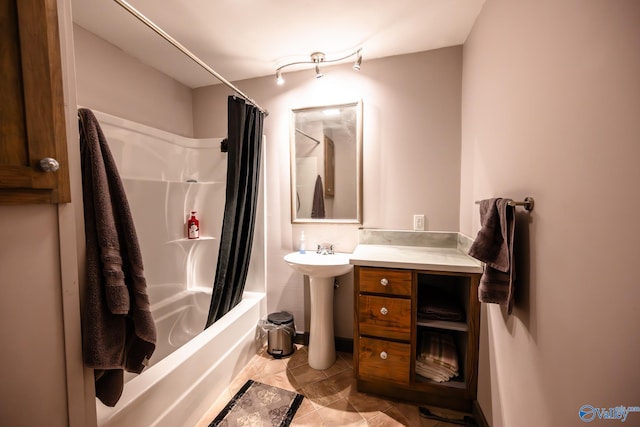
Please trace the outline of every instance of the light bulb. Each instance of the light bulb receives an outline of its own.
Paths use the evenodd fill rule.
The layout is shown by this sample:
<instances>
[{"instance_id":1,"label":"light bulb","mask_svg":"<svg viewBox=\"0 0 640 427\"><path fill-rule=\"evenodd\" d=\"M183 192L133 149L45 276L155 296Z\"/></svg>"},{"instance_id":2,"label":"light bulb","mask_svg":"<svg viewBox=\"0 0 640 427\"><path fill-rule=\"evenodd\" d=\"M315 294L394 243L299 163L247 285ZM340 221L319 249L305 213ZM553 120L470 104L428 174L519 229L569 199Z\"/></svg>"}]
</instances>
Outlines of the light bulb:
<instances>
[{"instance_id":1,"label":"light bulb","mask_svg":"<svg viewBox=\"0 0 640 427\"><path fill-rule=\"evenodd\" d=\"M353 68L354 70L359 71L361 67L362 57L359 53L358 56L358 57L356 62L354 63Z\"/></svg>"}]
</instances>

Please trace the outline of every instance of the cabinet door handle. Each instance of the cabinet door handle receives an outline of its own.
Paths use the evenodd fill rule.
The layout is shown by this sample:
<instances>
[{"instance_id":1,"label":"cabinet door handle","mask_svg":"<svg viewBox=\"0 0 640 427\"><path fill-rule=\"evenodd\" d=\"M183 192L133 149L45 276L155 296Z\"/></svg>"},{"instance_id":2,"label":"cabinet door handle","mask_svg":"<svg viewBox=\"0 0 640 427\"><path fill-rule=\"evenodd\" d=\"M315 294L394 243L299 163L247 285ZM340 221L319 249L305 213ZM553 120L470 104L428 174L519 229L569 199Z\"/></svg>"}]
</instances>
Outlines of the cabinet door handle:
<instances>
[{"instance_id":1,"label":"cabinet door handle","mask_svg":"<svg viewBox=\"0 0 640 427\"><path fill-rule=\"evenodd\" d=\"M387 286L389 283L388 279L387 278L383 278L380 280L380 284L383 286Z\"/></svg>"},{"instance_id":2,"label":"cabinet door handle","mask_svg":"<svg viewBox=\"0 0 640 427\"><path fill-rule=\"evenodd\" d=\"M383 350L380 354L380 358L384 360L386 360L388 356L388 354L384 351Z\"/></svg>"},{"instance_id":3,"label":"cabinet door handle","mask_svg":"<svg viewBox=\"0 0 640 427\"><path fill-rule=\"evenodd\" d=\"M380 311L381 314L386 316L388 313L388 309L386 307L382 307Z\"/></svg>"},{"instance_id":4,"label":"cabinet door handle","mask_svg":"<svg viewBox=\"0 0 640 427\"><path fill-rule=\"evenodd\" d=\"M59 168L59 164L57 160L53 158L47 157L40 160L39 165L42 171L47 172L54 172L58 170Z\"/></svg>"}]
</instances>

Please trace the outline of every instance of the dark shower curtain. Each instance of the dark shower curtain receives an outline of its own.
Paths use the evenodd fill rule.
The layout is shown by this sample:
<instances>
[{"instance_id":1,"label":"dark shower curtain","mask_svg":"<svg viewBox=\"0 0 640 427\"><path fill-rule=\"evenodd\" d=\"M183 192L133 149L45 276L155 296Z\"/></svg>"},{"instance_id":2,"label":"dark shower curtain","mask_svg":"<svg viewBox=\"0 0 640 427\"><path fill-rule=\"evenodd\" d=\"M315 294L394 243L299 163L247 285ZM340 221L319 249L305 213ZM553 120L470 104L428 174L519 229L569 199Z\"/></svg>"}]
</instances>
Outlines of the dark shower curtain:
<instances>
[{"instance_id":1,"label":"dark shower curtain","mask_svg":"<svg viewBox=\"0 0 640 427\"><path fill-rule=\"evenodd\" d=\"M219 252L212 296L206 327L210 326L240 302L244 288L250 259L257 206L257 198L259 187L260 164L264 114L256 107L247 103L242 99L230 96L228 100L228 152L226 198Z\"/></svg>"}]
</instances>

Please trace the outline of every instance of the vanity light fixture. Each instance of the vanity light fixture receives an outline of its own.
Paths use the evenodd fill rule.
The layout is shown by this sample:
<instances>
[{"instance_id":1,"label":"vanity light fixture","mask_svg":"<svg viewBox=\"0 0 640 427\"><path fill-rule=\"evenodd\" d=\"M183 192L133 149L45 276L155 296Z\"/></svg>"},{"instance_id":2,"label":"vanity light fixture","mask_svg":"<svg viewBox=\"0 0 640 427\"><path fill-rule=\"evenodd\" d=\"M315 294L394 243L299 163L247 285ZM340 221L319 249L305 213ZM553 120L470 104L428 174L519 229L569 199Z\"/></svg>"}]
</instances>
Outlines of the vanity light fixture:
<instances>
[{"instance_id":1,"label":"vanity light fixture","mask_svg":"<svg viewBox=\"0 0 640 427\"><path fill-rule=\"evenodd\" d=\"M353 66L353 70L359 71L361 66L362 60L361 48L345 56L334 59L327 59L325 53L321 52L315 52L310 55L310 61L299 61L286 64L281 66L276 69L276 81L278 85L284 84L284 79L282 76L282 70L287 67L295 65L306 64L313 64L316 74L316 78L320 78L324 76L320 68L320 64L325 63L331 63L341 61L350 57L357 55L357 59Z\"/></svg>"}]
</instances>

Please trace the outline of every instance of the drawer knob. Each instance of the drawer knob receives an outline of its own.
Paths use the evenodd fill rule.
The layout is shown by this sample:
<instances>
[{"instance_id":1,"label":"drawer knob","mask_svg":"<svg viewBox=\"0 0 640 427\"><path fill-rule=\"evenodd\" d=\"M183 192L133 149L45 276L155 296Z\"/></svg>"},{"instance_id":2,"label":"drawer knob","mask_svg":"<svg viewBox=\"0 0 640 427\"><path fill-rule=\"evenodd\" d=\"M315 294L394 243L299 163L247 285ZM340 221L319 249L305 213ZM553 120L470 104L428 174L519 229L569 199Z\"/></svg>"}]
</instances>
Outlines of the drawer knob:
<instances>
[{"instance_id":1,"label":"drawer knob","mask_svg":"<svg viewBox=\"0 0 640 427\"><path fill-rule=\"evenodd\" d=\"M384 360L386 360L388 356L388 354L384 351L383 350L380 354L380 358Z\"/></svg>"},{"instance_id":2,"label":"drawer knob","mask_svg":"<svg viewBox=\"0 0 640 427\"><path fill-rule=\"evenodd\" d=\"M387 278L383 278L380 280L380 284L383 286L387 286L389 283L388 279Z\"/></svg>"},{"instance_id":3,"label":"drawer knob","mask_svg":"<svg viewBox=\"0 0 640 427\"><path fill-rule=\"evenodd\" d=\"M388 309L386 307L382 307L380 311L381 314L386 316L388 313Z\"/></svg>"},{"instance_id":4,"label":"drawer knob","mask_svg":"<svg viewBox=\"0 0 640 427\"><path fill-rule=\"evenodd\" d=\"M44 158L39 161L39 165L42 171L47 172L56 172L59 168L59 164L57 160L53 158L47 157L45 158Z\"/></svg>"}]
</instances>

